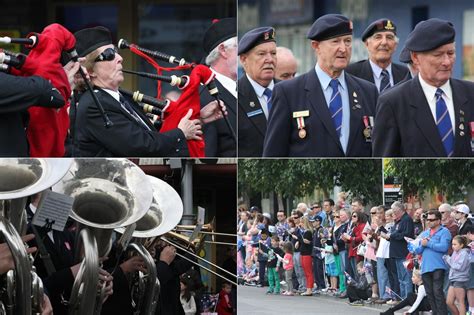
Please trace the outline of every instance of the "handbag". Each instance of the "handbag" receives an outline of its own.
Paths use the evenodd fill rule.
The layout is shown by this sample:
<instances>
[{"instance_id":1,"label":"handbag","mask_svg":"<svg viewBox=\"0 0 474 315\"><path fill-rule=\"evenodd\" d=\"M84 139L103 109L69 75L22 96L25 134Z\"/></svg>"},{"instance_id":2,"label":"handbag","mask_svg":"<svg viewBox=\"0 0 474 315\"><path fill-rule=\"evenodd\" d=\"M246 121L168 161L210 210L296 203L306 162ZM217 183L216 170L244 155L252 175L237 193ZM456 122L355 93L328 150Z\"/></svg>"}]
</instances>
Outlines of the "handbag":
<instances>
[{"instance_id":1,"label":"handbag","mask_svg":"<svg viewBox=\"0 0 474 315\"><path fill-rule=\"evenodd\" d=\"M367 250L367 244L364 242L360 244L357 247L357 255L361 256L365 256L365 254Z\"/></svg>"}]
</instances>

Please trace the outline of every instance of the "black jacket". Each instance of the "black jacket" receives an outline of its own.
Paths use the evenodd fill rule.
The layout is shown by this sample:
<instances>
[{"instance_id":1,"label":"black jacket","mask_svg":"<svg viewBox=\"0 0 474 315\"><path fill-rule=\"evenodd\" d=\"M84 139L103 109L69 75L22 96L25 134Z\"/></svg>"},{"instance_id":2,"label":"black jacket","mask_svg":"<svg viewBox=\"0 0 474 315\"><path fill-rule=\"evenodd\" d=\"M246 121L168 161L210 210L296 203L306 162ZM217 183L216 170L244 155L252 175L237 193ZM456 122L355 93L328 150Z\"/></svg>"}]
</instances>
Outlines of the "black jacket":
<instances>
[{"instance_id":1,"label":"black jacket","mask_svg":"<svg viewBox=\"0 0 474 315\"><path fill-rule=\"evenodd\" d=\"M346 69L346 72L375 84L373 75L372 68L368 59L350 64ZM406 77L409 72L409 70L406 66L392 63L392 74L395 85L402 81Z\"/></svg>"},{"instance_id":2,"label":"black jacket","mask_svg":"<svg viewBox=\"0 0 474 315\"><path fill-rule=\"evenodd\" d=\"M400 220L396 222L391 231L390 238L390 243L389 252L390 258L398 258L396 259L404 258L408 255L407 242L404 237L414 238L414 228L413 221L410 216L406 213L404 213Z\"/></svg>"}]
</instances>

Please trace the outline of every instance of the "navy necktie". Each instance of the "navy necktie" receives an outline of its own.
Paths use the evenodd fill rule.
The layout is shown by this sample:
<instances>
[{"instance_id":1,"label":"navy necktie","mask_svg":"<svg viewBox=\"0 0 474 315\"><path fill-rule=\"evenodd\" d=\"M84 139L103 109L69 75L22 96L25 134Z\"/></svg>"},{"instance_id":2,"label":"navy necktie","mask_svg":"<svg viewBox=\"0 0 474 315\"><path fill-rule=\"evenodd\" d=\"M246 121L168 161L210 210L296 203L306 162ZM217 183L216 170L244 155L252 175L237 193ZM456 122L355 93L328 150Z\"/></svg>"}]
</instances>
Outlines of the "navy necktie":
<instances>
[{"instance_id":1,"label":"navy necktie","mask_svg":"<svg viewBox=\"0 0 474 315\"><path fill-rule=\"evenodd\" d=\"M263 94L267 97L267 103L268 113L270 113L271 107L272 106L271 102L272 90L268 88L265 89Z\"/></svg>"},{"instance_id":2,"label":"navy necktie","mask_svg":"<svg viewBox=\"0 0 474 315\"><path fill-rule=\"evenodd\" d=\"M127 111L137 122L148 130L151 130L146 124L135 111L131 105L128 102L121 94L120 96L120 103L124 106Z\"/></svg>"},{"instance_id":3,"label":"navy necktie","mask_svg":"<svg viewBox=\"0 0 474 315\"><path fill-rule=\"evenodd\" d=\"M380 83L380 88L379 92L381 93L387 89L391 87L389 74L387 70L385 69L383 69L381 73L382 77L381 84Z\"/></svg>"},{"instance_id":4,"label":"navy necktie","mask_svg":"<svg viewBox=\"0 0 474 315\"><path fill-rule=\"evenodd\" d=\"M435 94L436 100L436 122L438 129L439 134L447 155L447 157L452 156L454 147L454 139L453 128L451 122L450 116L445 102L442 96L444 92L438 88Z\"/></svg>"},{"instance_id":5,"label":"navy necktie","mask_svg":"<svg viewBox=\"0 0 474 315\"><path fill-rule=\"evenodd\" d=\"M330 83L330 85L332 89L332 95L329 104L329 110L331 114L331 116L333 120L336 131L339 137L341 136L342 122L342 115L343 117L342 108L342 100L338 87L339 81L336 79L332 79Z\"/></svg>"}]
</instances>

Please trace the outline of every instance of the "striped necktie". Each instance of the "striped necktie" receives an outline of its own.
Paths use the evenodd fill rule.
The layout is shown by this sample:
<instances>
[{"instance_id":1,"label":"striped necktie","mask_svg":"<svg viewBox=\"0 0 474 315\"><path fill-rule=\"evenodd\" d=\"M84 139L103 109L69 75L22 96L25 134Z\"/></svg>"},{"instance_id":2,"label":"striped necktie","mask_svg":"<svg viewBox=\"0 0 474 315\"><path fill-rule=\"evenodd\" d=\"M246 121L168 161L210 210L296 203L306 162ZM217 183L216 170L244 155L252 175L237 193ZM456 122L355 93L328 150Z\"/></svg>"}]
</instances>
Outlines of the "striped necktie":
<instances>
[{"instance_id":1,"label":"striped necktie","mask_svg":"<svg viewBox=\"0 0 474 315\"><path fill-rule=\"evenodd\" d=\"M263 94L267 97L267 104L268 112L270 113L271 108L272 104L271 105L272 90L268 88L265 89Z\"/></svg>"},{"instance_id":2,"label":"striped necktie","mask_svg":"<svg viewBox=\"0 0 474 315\"><path fill-rule=\"evenodd\" d=\"M389 74L387 70L385 69L383 69L381 73L382 77L381 84L380 83L380 88L379 92L381 93L387 89L391 87Z\"/></svg>"},{"instance_id":3,"label":"striped necktie","mask_svg":"<svg viewBox=\"0 0 474 315\"><path fill-rule=\"evenodd\" d=\"M450 116L445 102L442 96L444 92L438 88L435 94L436 100L436 122L441 139L446 152L447 156L448 157L452 156L454 147L454 139L453 128L451 122Z\"/></svg>"},{"instance_id":4,"label":"striped necktie","mask_svg":"<svg viewBox=\"0 0 474 315\"><path fill-rule=\"evenodd\" d=\"M330 83L330 85L332 89L332 95L329 104L329 110L331 114L331 116L333 120L336 131L339 137L341 136L342 122L342 100L338 87L339 81L336 79L332 79Z\"/></svg>"}]
</instances>

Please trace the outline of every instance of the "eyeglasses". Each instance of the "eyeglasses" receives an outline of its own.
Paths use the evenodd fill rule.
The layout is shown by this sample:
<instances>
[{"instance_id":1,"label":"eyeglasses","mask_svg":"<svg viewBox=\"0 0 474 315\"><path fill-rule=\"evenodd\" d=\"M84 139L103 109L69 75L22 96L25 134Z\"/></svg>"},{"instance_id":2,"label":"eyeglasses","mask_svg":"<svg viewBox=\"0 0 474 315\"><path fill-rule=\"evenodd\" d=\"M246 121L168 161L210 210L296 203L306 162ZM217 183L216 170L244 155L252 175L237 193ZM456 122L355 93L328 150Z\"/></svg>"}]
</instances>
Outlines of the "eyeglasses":
<instances>
[{"instance_id":1,"label":"eyeglasses","mask_svg":"<svg viewBox=\"0 0 474 315\"><path fill-rule=\"evenodd\" d=\"M107 61L111 61L115 59L115 57L118 52L117 48L115 47L111 48L108 48L103 51L94 61L95 62Z\"/></svg>"},{"instance_id":2,"label":"eyeglasses","mask_svg":"<svg viewBox=\"0 0 474 315\"><path fill-rule=\"evenodd\" d=\"M322 207L319 206L312 206L311 209L320 208Z\"/></svg>"},{"instance_id":3,"label":"eyeglasses","mask_svg":"<svg viewBox=\"0 0 474 315\"><path fill-rule=\"evenodd\" d=\"M433 219L426 219L427 221L432 222L440 219L435 218Z\"/></svg>"}]
</instances>

